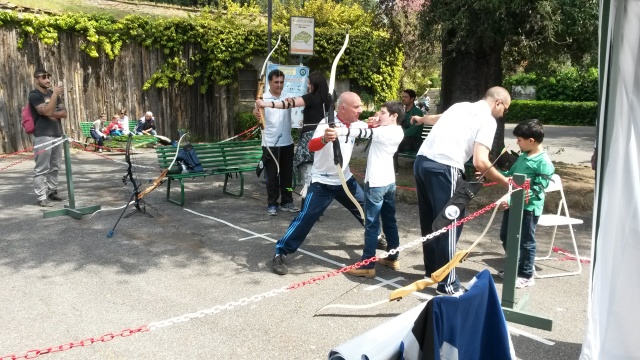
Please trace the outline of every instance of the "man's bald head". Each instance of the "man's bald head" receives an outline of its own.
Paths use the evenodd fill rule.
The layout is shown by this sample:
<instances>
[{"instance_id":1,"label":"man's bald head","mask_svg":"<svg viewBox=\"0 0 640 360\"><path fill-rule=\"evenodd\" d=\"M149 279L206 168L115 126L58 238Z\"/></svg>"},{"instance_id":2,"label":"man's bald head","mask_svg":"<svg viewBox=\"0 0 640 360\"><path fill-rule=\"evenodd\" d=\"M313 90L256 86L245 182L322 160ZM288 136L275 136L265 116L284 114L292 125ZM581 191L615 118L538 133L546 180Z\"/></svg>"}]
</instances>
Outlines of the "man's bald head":
<instances>
[{"instance_id":1,"label":"man's bald head","mask_svg":"<svg viewBox=\"0 0 640 360\"><path fill-rule=\"evenodd\" d=\"M340 95L337 103L337 107L338 117L342 123L351 123L357 121L359 116L362 111L362 103L360 97L356 93L350 92L345 92Z\"/></svg>"},{"instance_id":2,"label":"man's bald head","mask_svg":"<svg viewBox=\"0 0 640 360\"><path fill-rule=\"evenodd\" d=\"M507 112L511 102L511 98L509 92L504 88L499 86L495 86L487 90L483 99L488 103L491 109L492 116L496 119L502 119Z\"/></svg>"},{"instance_id":3,"label":"man's bald head","mask_svg":"<svg viewBox=\"0 0 640 360\"><path fill-rule=\"evenodd\" d=\"M510 104L511 100L511 98L509 93L505 88L498 86L497 86L490 88L485 94L484 99L487 99L500 100L504 102L508 105Z\"/></svg>"}]
</instances>

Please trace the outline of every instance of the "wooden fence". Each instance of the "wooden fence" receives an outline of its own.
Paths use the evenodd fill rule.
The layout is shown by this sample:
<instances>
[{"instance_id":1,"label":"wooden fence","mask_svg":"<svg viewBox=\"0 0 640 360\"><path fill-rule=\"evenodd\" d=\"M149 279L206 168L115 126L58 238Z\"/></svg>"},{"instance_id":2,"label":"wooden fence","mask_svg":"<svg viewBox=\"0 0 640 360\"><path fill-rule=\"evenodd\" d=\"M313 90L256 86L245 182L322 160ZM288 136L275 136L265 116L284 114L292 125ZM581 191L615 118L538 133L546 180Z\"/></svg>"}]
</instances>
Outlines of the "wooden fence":
<instances>
[{"instance_id":1,"label":"wooden fence","mask_svg":"<svg viewBox=\"0 0 640 360\"><path fill-rule=\"evenodd\" d=\"M187 128L194 140L217 140L229 137L233 134L234 90L232 86L213 86L204 94L199 93L200 84L197 80L193 86L178 85L163 89L142 90L143 85L164 62L164 56L161 51L125 43L119 56L112 60L103 54L98 58L91 58L79 48L86 39L71 33L60 33L58 45L48 46L35 42L25 41L23 48L18 48L19 33L16 29L0 27L0 153L10 153L31 146L31 140L21 127L21 110L27 101L28 94L34 87L33 71L42 66L52 73L52 85L62 84L65 90L64 100L69 116L62 122L67 135L80 140L81 134L79 122L98 119L100 113L105 112L109 118L123 108L127 109L131 121L135 121L147 111L152 111L156 120L158 133L175 139L179 128ZM184 49L188 53L194 49Z\"/></svg>"}]
</instances>

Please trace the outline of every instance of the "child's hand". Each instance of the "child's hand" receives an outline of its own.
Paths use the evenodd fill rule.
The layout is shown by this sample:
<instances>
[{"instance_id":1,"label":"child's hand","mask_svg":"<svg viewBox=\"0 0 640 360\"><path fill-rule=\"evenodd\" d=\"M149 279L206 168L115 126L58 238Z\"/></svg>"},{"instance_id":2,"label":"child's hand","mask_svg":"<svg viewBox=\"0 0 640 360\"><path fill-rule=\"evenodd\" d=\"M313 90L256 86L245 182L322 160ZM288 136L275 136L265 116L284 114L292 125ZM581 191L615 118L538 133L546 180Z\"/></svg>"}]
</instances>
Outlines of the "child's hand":
<instances>
[{"instance_id":1,"label":"child's hand","mask_svg":"<svg viewBox=\"0 0 640 360\"><path fill-rule=\"evenodd\" d=\"M501 210L505 210L509 209L509 206L508 201L504 201L499 204L499 209Z\"/></svg>"},{"instance_id":2,"label":"child's hand","mask_svg":"<svg viewBox=\"0 0 640 360\"><path fill-rule=\"evenodd\" d=\"M374 128L379 126L379 117L377 116L372 116L374 117L369 117L367 122L370 128Z\"/></svg>"}]
</instances>

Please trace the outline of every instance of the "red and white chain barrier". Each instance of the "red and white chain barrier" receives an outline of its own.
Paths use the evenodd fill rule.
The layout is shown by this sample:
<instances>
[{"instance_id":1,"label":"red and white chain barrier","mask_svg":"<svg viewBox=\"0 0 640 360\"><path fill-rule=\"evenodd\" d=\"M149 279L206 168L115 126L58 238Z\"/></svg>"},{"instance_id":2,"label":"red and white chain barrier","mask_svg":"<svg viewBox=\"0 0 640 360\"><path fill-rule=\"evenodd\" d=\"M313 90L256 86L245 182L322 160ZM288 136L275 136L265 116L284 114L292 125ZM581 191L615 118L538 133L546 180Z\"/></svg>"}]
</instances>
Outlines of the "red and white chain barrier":
<instances>
[{"instance_id":1,"label":"red and white chain barrier","mask_svg":"<svg viewBox=\"0 0 640 360\"><path fill-rule=\"evenodd\" d=\"M452 224L439 230L392 250L388 252L383 252L378 256L373 257L309 279L262 293L220 305L168 319L153 322L139 327L126 329L115 333L108 333L98 337L93 337L78 341L40 349L31 350L19 355L12 354L0 357L0 360L31 359L46 354L68 350L78 347L84 347L100 342L107 342L119 337L127 337L139 333L151 331L211 315L261 301L267 298L272 297L319 282L379 260L418 245L446 232L455 226L459 226L481 215L497 206L509 196L512 192L522 188L528 190L528 181L521 187L511 183L515 190L510 189L508 193L496 201Z\"/></svg>"},{"instance_id":2,"label":"red and white chain barrier","mask_svg":"<svg viewBox=\"0 0 640 360\"><path fill-rule=\"evenodd\" d=\"M10 164L0 168L0 172L31 159L40 154L64 142L65 140L64 138L57 138L30 148L21 150L17 152L7 155L6 157L20 153L36 149L52 143L54 143L45 148L34 153L23 159L14 162ZM72 140L67 138L66 141Z\"/></svg>"}]
</instances>

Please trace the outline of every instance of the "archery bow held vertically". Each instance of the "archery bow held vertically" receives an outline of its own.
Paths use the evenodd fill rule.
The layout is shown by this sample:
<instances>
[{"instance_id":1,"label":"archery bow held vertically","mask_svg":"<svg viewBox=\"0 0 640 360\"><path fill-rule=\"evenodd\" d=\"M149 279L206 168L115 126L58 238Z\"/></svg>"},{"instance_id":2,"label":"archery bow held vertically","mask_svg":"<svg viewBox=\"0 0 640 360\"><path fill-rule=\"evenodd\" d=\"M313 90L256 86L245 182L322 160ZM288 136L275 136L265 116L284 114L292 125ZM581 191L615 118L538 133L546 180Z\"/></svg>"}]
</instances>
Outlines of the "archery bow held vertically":
<instances>
[{"instance_id":1,"label":"archery bow held vertically","mask_svg":"<svg viewBox=\"0 0 640 360\"><path fill-rule=\"evenodd\" d=\"M331 72L329 84L329 102L330 104L327 115L327 122L331 128L335 128L335 116L334 112L335 108L335 85L337 66L348 45L349 39L349 32L347 31L343 45L333 62ZM346 182L342 168L344 164L338 137L333 142L334 162L343 188L346 194L354 204L358 210L363 221L365 221L364 211L349 189Z\"/></svg>"},{"instance_id":2,"label":"archery bow held vertically","mask_svg":"<svg viewBox=\"0 0 640 360\"><path fill-rule=\"evenodd\" d=\"M279 45L281 40L281 36L279 34L276 44L269 53L263 64L259 77L257 93L256 97L256 101L263 99L264 89L266 86L266 70L268 62L274 52ZM266 147L273 160L275 161L278 175L280 173L280 169L279 164L266 141L264 131L266 126L265 115L265 109L256 105L259 114L259 118L258 118L261 131L262 146Z\"/></svg>"}]
</instances>

